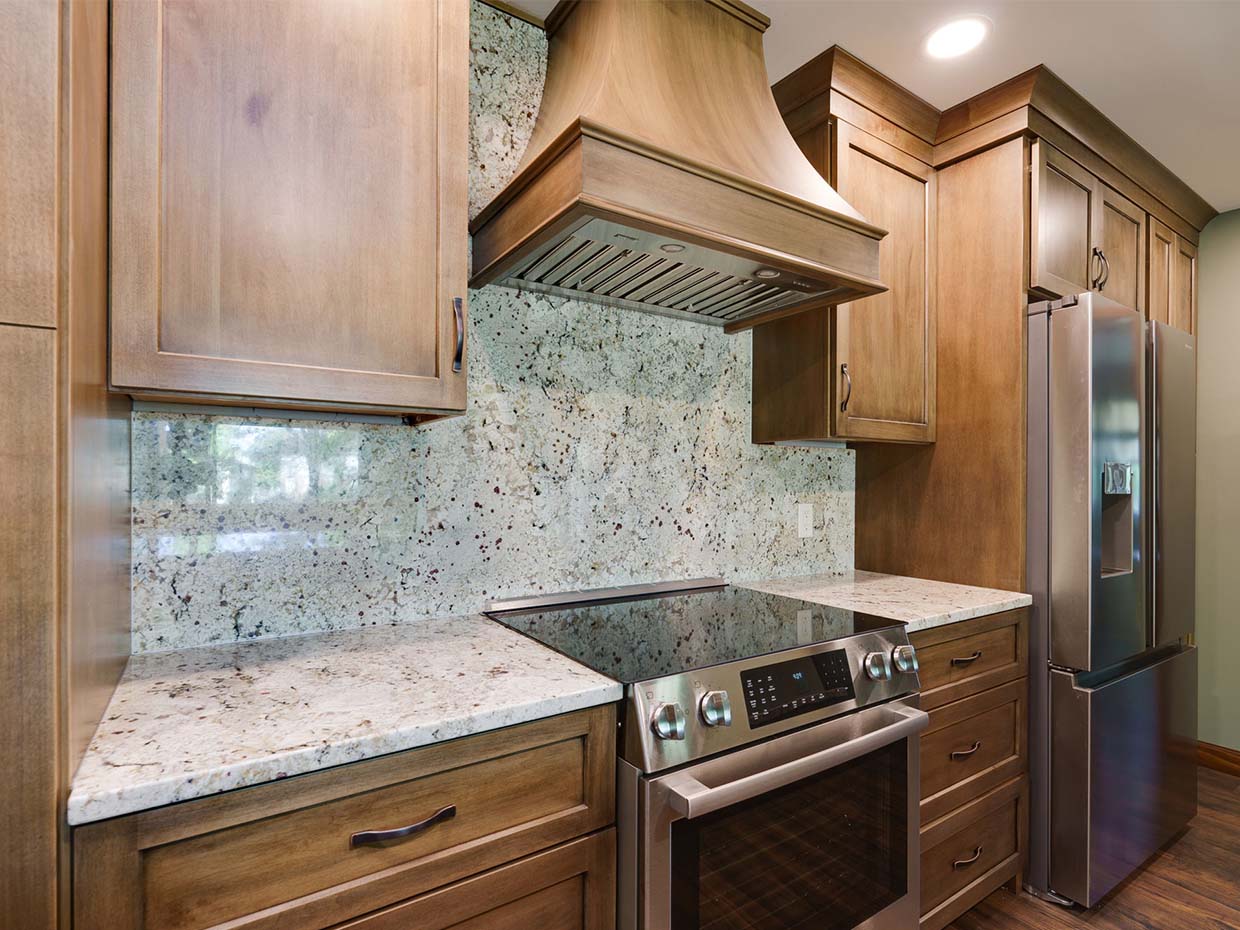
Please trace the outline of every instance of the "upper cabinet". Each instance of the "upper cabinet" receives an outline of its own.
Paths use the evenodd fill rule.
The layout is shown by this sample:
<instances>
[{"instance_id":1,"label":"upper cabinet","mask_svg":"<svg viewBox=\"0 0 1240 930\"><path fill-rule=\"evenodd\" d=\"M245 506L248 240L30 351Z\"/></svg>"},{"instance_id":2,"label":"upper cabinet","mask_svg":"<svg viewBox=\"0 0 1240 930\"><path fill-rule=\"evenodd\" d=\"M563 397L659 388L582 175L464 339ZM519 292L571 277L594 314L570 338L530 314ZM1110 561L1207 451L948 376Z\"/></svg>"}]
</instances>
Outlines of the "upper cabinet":
<instances>
[{"instance_id":1,"label":"upper cabinet","mask_svg":"<svg viewBox=\"0 0 1240 930\"><path fill-rule=\"evenodd\" d=\"M1031 155L1030 266L1030 288L1057 297L1091 290L1102 278L1101 241L1101 182L1072 160L1041 140L1033 142Z\"/></svg>"},{"instance_id":2,"label":"upper cabinet","mask_svg":"<svg viewBox=\"0 0 1240 930\"><path fill-rule=\"evenodd\" d=\"M1166 323L1191 333L1195 332L1197 293L1197 249L1195 245L1154 218L1150 216L1148 234L1149 262L1148 267L1149 319Z\"/></svg>"},{"instance_id":3,"label":"upper cabinet","mask_svg":"<svg viewBox=\"0 0 1240 930\"><path fill-rule=\"evenodd\" d=\"M928 163L929 145L918 133L932 134L937 112L840 49L832 49L776 85L775 97L804 155L852 206L889 233L880 243L880 277L889 289L878 295L757 326L753 338L753 440L757 442L840 440L859 441L932 442L935 428L935 289L934 282L935 172ZM843 94L846 87L858 100Z\"/></svg>"},{"instance_id":4,"label":"upper cabinet","mask_svg":"<svg viewBox=\"0 0 1240 930\"><path fill-rule=\"evenodd\" d=\"M468 6L451 0L344 4L331 0L178 0L118 0L113 6L112 42L111 385L135 396L214 403L403 414L418 418L462 412L466 398Z\"/></svg>"}]
</instances>

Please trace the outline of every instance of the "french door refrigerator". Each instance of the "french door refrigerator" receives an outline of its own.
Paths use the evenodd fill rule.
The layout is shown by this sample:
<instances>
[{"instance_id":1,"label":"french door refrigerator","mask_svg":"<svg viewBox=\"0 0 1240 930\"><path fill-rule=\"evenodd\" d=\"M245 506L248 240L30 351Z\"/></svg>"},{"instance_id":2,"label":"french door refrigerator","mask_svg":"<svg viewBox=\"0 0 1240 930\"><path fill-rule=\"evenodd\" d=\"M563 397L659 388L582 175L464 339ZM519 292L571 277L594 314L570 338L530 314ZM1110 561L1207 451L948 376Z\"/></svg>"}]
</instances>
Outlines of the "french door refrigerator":
<instances>
[{"instance_id":1,"label":"french door refrigerator","mask_svg":"<svg viewBox=\"0 0 1240 930\"><path fill-rule=\"evenodd\" d=\"M1196 813L1197 654L1194 644L1195 372L1194 339L1093 292L1028 307L1028 577L1034 599L1030 649L1030 853L1027 880L1028 889L1050 899L1092 906L1178 833Z\"/></svg>"}]
</instances>

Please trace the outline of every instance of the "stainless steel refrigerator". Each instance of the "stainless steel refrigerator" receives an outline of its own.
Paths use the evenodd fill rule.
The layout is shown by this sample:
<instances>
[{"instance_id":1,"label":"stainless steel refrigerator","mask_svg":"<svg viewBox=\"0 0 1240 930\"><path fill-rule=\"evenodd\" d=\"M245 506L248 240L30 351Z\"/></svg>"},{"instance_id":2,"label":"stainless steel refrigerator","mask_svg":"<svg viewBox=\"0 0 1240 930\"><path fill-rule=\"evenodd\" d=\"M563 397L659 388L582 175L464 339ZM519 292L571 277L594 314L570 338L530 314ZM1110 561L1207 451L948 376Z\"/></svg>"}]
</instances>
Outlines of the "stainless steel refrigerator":
<instances>
[{"instance_id":1,"label":"stainless steel refrigerator","mask_svg":"<svg viewBox=\"0 0 1240 930\"><path fill-rule=\"evenodd\" d=\"M1193 338L1092 292L1028 307L1028 577L1034 599L1030 651L1030 853L1026 886L1044 897L1091 907L1174 837L1196 813L1197 652L1194 645L1195 351Z\"/></svg>"}]
</instances>

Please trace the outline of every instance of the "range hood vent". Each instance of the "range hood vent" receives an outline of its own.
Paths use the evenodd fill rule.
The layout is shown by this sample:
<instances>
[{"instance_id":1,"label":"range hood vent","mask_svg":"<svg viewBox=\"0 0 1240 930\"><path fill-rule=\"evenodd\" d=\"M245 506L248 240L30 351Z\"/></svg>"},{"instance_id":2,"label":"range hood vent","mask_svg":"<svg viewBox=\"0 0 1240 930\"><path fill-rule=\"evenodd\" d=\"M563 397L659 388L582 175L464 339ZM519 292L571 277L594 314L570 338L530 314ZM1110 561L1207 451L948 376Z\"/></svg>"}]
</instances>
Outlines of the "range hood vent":
<instances>
[{"instance_id":1,"label":"range hood vent","mask_svg":"<svg viewBox=\"0 0 1240 930\"><path fill-rule=\"evenodd\" d=\"M735 330L812 306L846 301L885 290L878 278L879 241L886 233L863 220L813 169L785 128L766 81L761 38L770 21L746 5L728 0L563 0L547 20L550 44L546 86L534 134L514 179L472 224L475 287L496 284L689 318Z\"/></svg>"}]
</instances>

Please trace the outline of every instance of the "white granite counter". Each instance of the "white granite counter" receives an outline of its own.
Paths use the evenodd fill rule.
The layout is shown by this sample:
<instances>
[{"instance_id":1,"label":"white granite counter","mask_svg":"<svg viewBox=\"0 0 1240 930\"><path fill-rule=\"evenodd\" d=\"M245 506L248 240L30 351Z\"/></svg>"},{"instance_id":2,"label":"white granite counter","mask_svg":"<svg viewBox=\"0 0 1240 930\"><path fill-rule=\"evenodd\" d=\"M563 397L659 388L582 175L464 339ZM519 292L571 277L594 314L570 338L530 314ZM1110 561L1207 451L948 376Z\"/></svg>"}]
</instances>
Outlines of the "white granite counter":
<instances>
[{"instance_id":1,"label":"white granite counter","mask_svg":"<svg viewBox=\"0 0 1240 930\"><path fill-rule=\"evenodd\" d=\"M618 684L481 616L262 640L238 645L202 647L133 657L73 781L67 812L70 824L90 822L618 700L623 694Z\"/></svg>"},{"instance_id":2,"label":"white granite counter","mask_svg":"<svg viewBox=\"0 0 1240 930\"><path fill-rule=\"evenodd\" d=\"M768 581L744 582L742 586L761 591L789 596L829 606L854 610L905 622L910 633L1003 611L1032 605L1032 597L1027 594L892 575L859 571L841 575L805 575Z\"/></svg>"}]
</instances>

